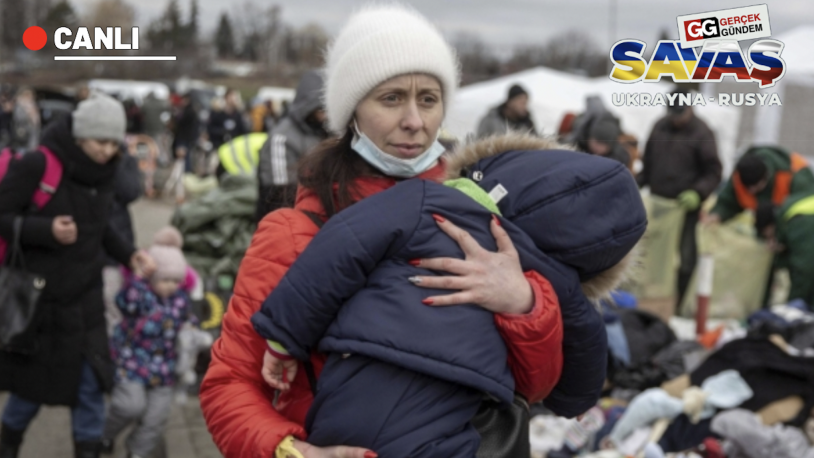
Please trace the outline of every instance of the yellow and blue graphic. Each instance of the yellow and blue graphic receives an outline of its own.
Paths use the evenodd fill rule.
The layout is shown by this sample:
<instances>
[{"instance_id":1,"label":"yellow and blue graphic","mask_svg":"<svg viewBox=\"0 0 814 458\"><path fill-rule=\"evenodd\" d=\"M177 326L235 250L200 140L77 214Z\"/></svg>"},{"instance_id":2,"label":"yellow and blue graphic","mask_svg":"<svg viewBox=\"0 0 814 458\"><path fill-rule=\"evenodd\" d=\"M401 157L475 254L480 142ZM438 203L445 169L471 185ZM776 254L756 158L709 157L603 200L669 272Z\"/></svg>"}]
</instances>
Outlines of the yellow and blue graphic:
<instances>
[{"instance_id":1,"label":"yellow and blue graphic","mask_svg":"<svg viewBox=\"0 0 814 458\"><path fill-rule=\"evenodd\" d=\"M785 63L781 57L784 44L776 40L767 39L759 40L752 44L745 55L737 41L729 40L715 40L705 42L699 53L694 47L683 47L679 40L665 40L659 41L648 62L643 56L647 45L643 41L631 39L618 41L610 50L610 58L614 66L609 76L614 81L622 83L649 82L657 82L663 78L672 78L672 82L721 82L725 76L730 76L739 82L759 82L761 88L771 87L785 75Z\"/></svg>"}]
</instances>

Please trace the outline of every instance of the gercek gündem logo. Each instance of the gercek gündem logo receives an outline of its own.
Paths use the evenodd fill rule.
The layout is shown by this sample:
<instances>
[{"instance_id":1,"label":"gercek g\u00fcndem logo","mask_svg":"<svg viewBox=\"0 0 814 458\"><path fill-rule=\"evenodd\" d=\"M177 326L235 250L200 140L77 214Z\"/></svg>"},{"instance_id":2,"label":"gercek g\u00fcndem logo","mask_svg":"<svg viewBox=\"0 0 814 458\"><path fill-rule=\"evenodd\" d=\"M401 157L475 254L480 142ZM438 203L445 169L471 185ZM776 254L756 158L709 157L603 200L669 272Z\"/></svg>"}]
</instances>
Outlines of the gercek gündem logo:
<instances>
[{"instance_id":1,"label":"gercek g\u00fcndem logo","mask_svg":"<svg viewBox=\"0 0 814 458\"><path fill-rule=\"evenodd\" d=\"M642 57L647 46L645 42L633 39L619 40L611 49L610 58L614 66L609 76L612 81L627 84L641 82L658 82L665 78L671 78L673 82L720 82L729 77L738 82L758 82L760 88L770 88L785 75L785 63L781 57L784 46L782 42L770 39L760 39L751 44L745 54L737 41L767 37L771 35L767 4L677 17L680 40L663 40L658 42L649 62ZM733 105L782 104L776 94L744 94L720 94L719 105L728 105L731 99ZM661 94L650 97L646 94L622 94L623 102L614 94L614 105L651 105ZM705 99L699 94L692 99L692 105L705 105ZM655 104L674 104L675 97Z\"/></svg>"},{"instance_id":2,"label":"gercek g\u00fcndem logo","mask_svg":"<svg viewBox=\"0 0 814 458\"><path fill-rule=\"evenodd\" d=\"M112 50L139 50L139 27L133 27L130 31L130 43L123 43L123 32L121 27L94 27L92 36L88 27L78 27L74 30L67 27L59 27L54 31L53 42L56 48L62 50L87 50L91 51ZM126 55L98 55L62 56L56 55L53 60L176 60L176 56L148 56ZM23 33L23 42L26 47L34 51L42 49L48 43L48 35L42 27L32 26Z\"/></svg>"}]
</instances>

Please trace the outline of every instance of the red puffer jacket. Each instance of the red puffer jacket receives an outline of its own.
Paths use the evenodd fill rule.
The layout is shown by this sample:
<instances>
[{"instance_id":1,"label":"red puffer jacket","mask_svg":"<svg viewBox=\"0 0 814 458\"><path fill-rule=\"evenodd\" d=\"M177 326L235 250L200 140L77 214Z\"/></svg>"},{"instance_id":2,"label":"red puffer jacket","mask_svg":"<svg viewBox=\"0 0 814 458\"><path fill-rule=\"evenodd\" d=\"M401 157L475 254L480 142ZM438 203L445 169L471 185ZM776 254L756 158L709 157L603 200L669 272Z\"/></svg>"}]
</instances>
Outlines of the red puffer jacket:
<instances>
[{"instance_id":1,"label":"red puffer jacket","mask_svg":"<svg viewBox=\"0 0 814 458\"><path fill-rule=\"evenodd\" d=\"M260 374L265 346L263 339L254 331L250 319L317 232L317 227L301 210L322 214L323 210L317 197L307 190L299 189L295 209L282 209L269 214L261 221L239 270L232 299L223 321L222 334L212 347L212 361L200 391L200 401L209 431L221 452L228 458L271 458L281 440L289 434L305 441L304 419L313 399L305 371L298 372L290 390L280 395L275 406L273 390L265 384ZM531 312L525 315L495 315L495 322L509 350L509 365L515 378L516 390L532 402L543 400L558 382L562 368L562 322L557 297L550 283L536 272L526 272L534 293L536 301ZM388 178L363 178L358 183L359 192L366 197L395 185L396 181ZM418 177L439 181L443 179L444 169L443 163ZM318 376L324 362L324 355L314 354L311 358Z\"/></svg>"}]
</instances>

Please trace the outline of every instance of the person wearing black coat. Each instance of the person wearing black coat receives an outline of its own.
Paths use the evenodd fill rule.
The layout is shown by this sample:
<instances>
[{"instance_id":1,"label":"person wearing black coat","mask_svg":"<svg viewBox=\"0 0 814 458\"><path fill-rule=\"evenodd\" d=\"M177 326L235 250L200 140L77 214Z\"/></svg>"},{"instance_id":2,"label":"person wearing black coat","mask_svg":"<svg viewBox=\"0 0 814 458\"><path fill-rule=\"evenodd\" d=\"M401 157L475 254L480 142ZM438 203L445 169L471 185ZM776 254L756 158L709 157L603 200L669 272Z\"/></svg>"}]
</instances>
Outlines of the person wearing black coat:
<instances>
[{"instance_id":1,"label":"person wearing black coat","mask_svg":"<svg viewBox=\"0 0 814 458\"><path fill-rule=\"evenodd\" d=\"M110 216L110 224L112 229L131 245L135 245L135 236L132 218L128 207L144 194L144 185L138 164L138 160L133 156L126 154L122 154L118 164L113 187L114 196Z\"/></svg>"},{"instance_id":2,"label":"person wearing black coat","mask_svg":"<svg viewBox=\"0 0 814 458\"><path fill-rule=\"evenodd\" d=\"M114 196L110 213L110 226L120 237L131 245L135 246L135 236L132 218L128 206L142 196L144 192L143 178L139 168L138 161L135 157L128 154L122 154L114 180ZM112 331L113 326L119 322L121 318L119 310L115 303L115 296L124 284L119 262L108 254L106 265L103 271L104 288L105 312L108 324L108 330Z\"/></svg>"},{"instance_id":3,"label":"person wearing black coat","mask_svg":"<svg viewBox=\"0 0 814 458\"><path fill-rule=\"evenodd\" d=\"M477 133L477 138L484 138L493 135L499 135L504 134L510 131L515 131L523 133L529 133L533 135L538 135L535 125L528 110L529 94L521 85L514 84L509 89L506 101L490 110L479 122Z\"/></svg>"},{"instance_id":4,"label":"person wearing black coat","mask_svg":"<svg viewBox=\"0 0 814 458\"><path fill-rule=\"evenodd\" d=\"M212 110L207 126L207 133L214 149L216 150L223 144L236 137L246 134L248 131L237 101L238 94L231 89L225 96L225 101L218 101L214 104L218 106Z\"/></svg>"},{"instance_id":5,"label":"person wearing black coat","mask_svg":"<svg viewBox=\"0 0 814 458\"><path fill-rule=\"evenodd\" d=\"M591 126L587 142L587 147L584 151L590 154L605 157L619 162L627 167L631 167L630 160L630 155L618 141L619 137L622 133L617 119L610 117L606 117L595 120Z\"/></svg>"},{"instance_id":6,"label":"person wearing black coat","mask_svg":"<svg viewBox=\"0 0 814 458\"><path fill-rule=\"evenodd\" d=\"M197 111L191 95L185 94L182 99L182 103L180 107L174 123L174 131L173 150L176 158L184 158L185 162L185 169L187 172L192 171L191 152L197 143L200 132L200 123Z\"/></svg>"},{"instance_id":7,"label":"person wearing black coat","mask_svg":"<svg viewBox=\"0 0 814 458\"><path fill-rule=\"evenodd\" d=\"M102 94L95 94L80 104L73 114L54 123L44 133L40 144L50 150L63 166L61 179L49 202L35 214L29 211L31 197L43 176L46 160L42 151L30 152L12 163L0 186L0 238L12 239L14 218L24 216L21 239L27 270L44 277L46 284L38 301L34 321L15 346L16 352L0 351L0 391L10 391L11 395L3 411L0 438L0 457L17 457L25 430L42 404L71 406L75 456L85 458L97 457L104 423L104 393L113 386L113 368L107 340L102 295L102 271L106 252L119 262L147 273L154 269L152 260L120 237L110 224L110 213L114 195L114 183L119 162L119 144L124 138L126 121L122 104Z\"/></svg>"},{"instance_id":8,"label":"person wearing black coat","mask_svg":"<svg viewBox=\"0 0 814 458\"><path fill-rule=\"evenodd\" d=\"M677 105L668 107L666 116L656 122L647 141L642 161L643 167L637 178L640 187L649 186L652 194L666 199L676 199L685 212L679 243L680 263L677 274L677 295L676 310L680 310L684 297L688 292L690 283L698 258L698 250L696 238L696 226L700 219L701 205L715 190L721 182L722 164L719 158L714 133L705 122L695 115L691 106ZM684 92L680 89L673 92L681 97ZM722 202L719 193L718 203Z\"/></svg>"}]
</instances>

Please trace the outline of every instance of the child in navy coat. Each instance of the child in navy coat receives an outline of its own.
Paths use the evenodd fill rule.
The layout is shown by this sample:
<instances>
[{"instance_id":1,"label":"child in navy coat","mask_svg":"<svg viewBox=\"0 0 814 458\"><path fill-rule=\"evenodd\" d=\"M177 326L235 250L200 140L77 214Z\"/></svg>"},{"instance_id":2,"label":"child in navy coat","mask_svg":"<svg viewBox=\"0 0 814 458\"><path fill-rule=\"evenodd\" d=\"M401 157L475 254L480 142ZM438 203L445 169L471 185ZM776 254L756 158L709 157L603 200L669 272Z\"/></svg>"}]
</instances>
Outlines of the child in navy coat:
<instances>
[{"instance_id":1,"label":"child in navy coat","mask_svg":"<svg viewBox=\"0 0 814 458\"><path fill-rule=\"evenodd\" d=\"M296 370L296 361L307 361L312 350L330 354L316 386L316 396L306 421L310 444L327 446L340 444L367 447L383 457L474 457L481 439L470 423L484 395L508 404L513 400L514 382L508 368L506 349L489 312L473 304L451 307L427 307L422 300L448 291L419 288L407 279L435 274L409 262L415 259L463 256L458 244L437 228L438 214L468 232L484 249L497 250L490 226L495 214L511 238L524 270L534 270L550 281L559 298L564 328L563 347L564 365L561 380L544 403L557 414L574 417L596 404L605 376L607 341L602 320L590 300L606 293L619 281L628 254L644 232L647 220L635 181L625 167L611 160L561 151L541 151L540 142L508 136L506 141L520 146L479 143L459 153L448 168L467 177L442 184L423 180L408 180L357 203L329 219L252 319L256 331L270 342L263 370Z\"/></svg>"}]
</instances>

